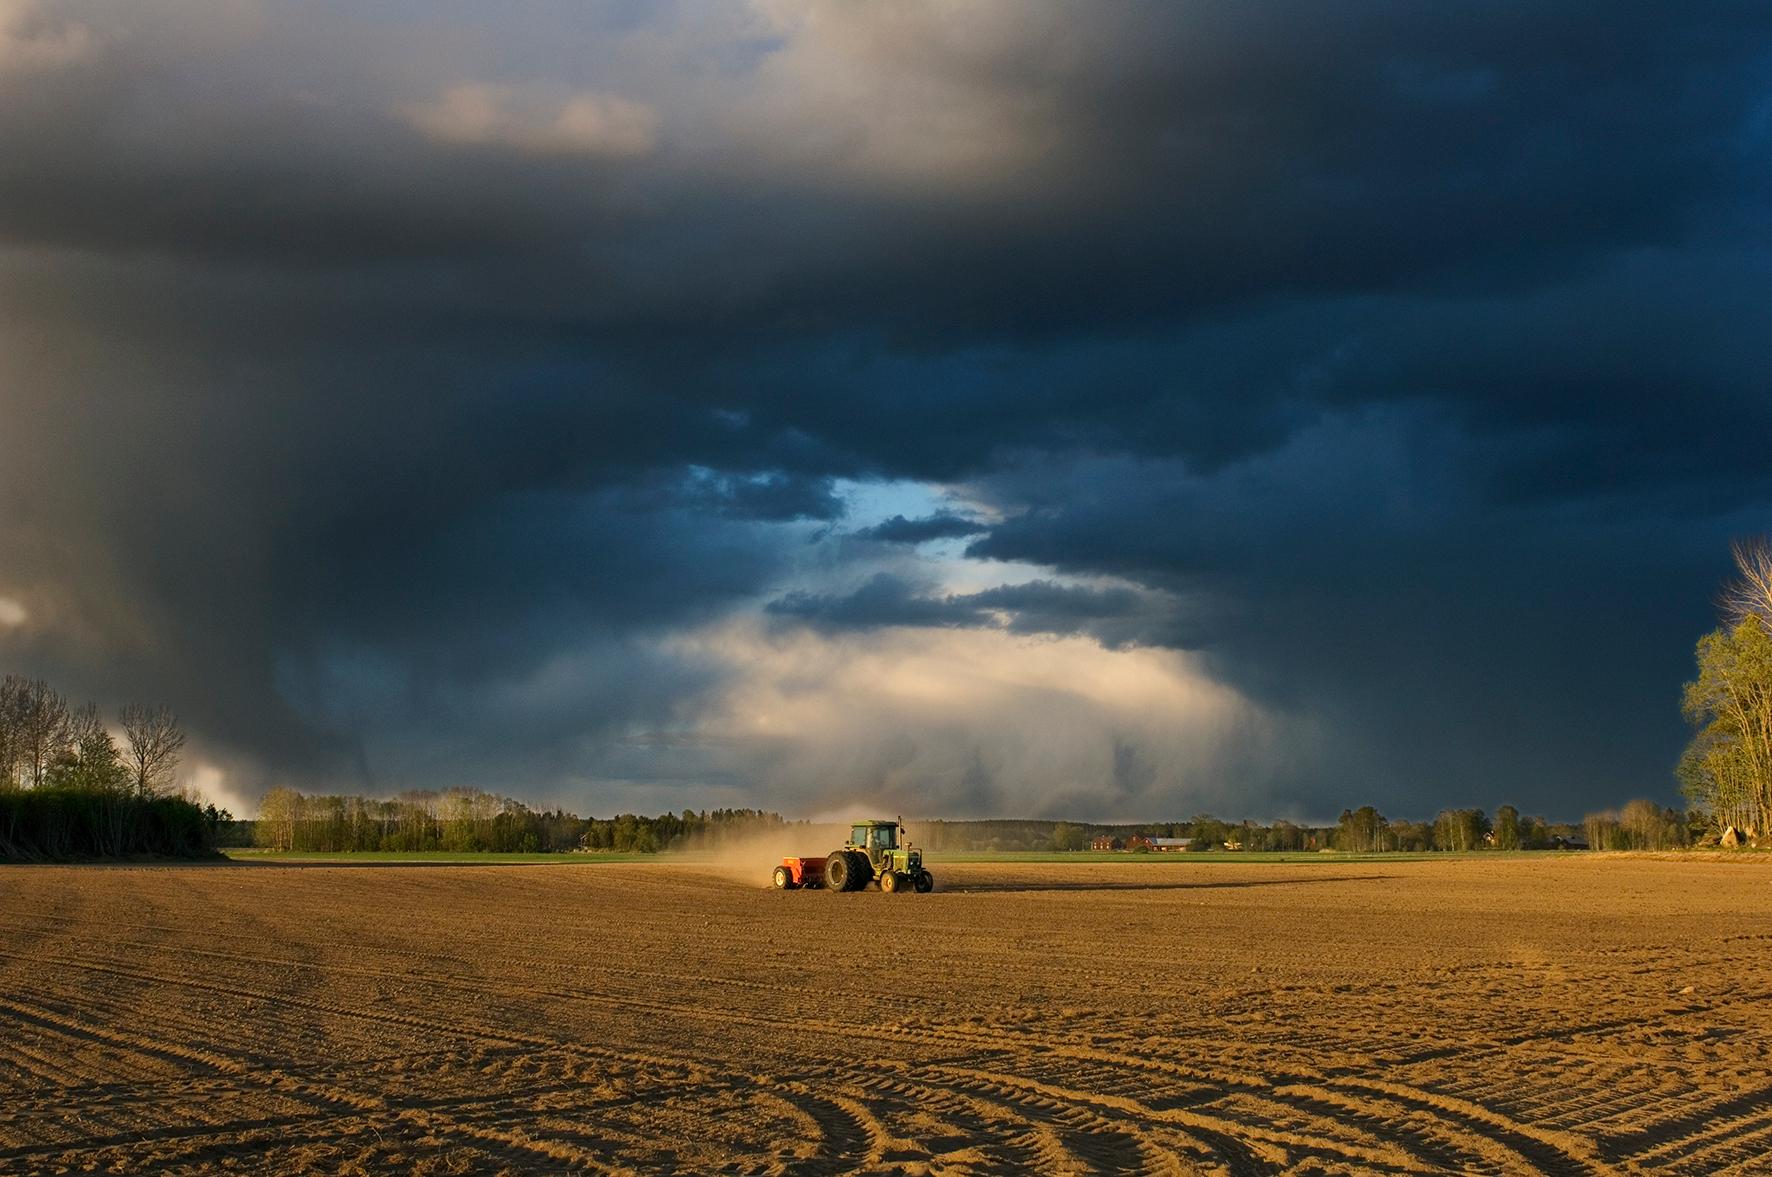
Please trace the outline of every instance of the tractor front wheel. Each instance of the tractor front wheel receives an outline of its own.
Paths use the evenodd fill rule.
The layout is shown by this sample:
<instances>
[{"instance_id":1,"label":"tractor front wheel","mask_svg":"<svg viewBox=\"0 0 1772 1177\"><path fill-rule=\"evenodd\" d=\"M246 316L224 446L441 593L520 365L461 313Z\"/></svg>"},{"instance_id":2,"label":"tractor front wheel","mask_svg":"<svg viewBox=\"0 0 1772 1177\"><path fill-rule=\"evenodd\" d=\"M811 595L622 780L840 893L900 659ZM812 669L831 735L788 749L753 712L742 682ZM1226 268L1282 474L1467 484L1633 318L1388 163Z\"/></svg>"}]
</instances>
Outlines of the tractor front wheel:
<instances>
[{"instance_id":1,"label":"tractor front wheel","mask_svg":"<svg viewBox=\"0 0 1772 1177\"><path fill-rule=\"evenodd\" d=\"M844 852L839 851L830 855L827 861L825 871L825 883L828 890L835 892L851 890L853 882L850 860Z\"/></svg>"},{"instance_id":2,"label":"tractor front wheel","mask_svg":"<svg viewBox=\"0 0 1772 1177\"><path fill-rule=\"evenodd\" d=\"M791 872L787 866L783 865L775 868L773 875L774 886L778 889L783 890L794 889L796 885Z\"/></svg>"},{"instance_id":3,"label":"tractor front wheel","mask_svg":"<svg viewBox=\"0 0 1772 1177\"><path fill-rule=\"evenodd\" d=\"M895 872L889 871L882 875L880 882L880 887L883 892L894 893L899 889L901 876Z\"/></svg>"},{"instance_id":4,"label":"tractor front wheel","mask_svg":"<svg viewBox=\"0 0 1772 1177\"><path fill-rule=\"evenodd\" d=\"M917 893L930 893L933 889L933 877L927 870L921 870L915 878L915 889Z\"/></svg>"}]
</instances>

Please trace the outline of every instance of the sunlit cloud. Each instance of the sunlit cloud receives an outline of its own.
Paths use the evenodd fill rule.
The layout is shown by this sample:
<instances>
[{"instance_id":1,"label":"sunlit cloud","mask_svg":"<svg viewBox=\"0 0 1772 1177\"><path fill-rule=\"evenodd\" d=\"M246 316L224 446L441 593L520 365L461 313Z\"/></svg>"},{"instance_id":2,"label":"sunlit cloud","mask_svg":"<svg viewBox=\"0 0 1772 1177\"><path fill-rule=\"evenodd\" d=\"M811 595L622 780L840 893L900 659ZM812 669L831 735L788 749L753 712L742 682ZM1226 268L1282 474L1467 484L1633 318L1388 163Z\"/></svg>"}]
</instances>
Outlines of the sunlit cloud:
<instances>
[{"instance_id":1,"label":"sunlit cloud","mask_svg":"<svg viewBox=\"0 0 1772 1177\"><path fill-rule=\"evenodd\" d=\"M226 772L221 768L211 763L197 763L192 767L185 784L188 791L195 794L200 802L215 805L232 813L237 817L246 817L256 813L257 805L255 792L240 790L232 786Z\"/></svg>"},{"instance_id":2,"label":"sunlit cloud","mask_svg":"<svg viewBox=\"0 0 1772 1177\"><path fill-rule=\"evenodd\" d=\"M771 24L780 46L759 63L749 92L728 118L734 132L776 160L816 168L825 178L846 177L898 189L946 189L989 186L1038 166L1062 138L1059 90L1036 72L1024 75L1014 65L1021 50L1047 44L1054 35L1067 35L1065 14L1011 3L859 5L811 0L768 0L755 6Z\"/></svg>"},{"instance_id":3,"label":"sunlit cloud","mask_svg":"<svg viewBox=\"0 0 1772 1177\"><path fill-rule=\"evenodd\" d=\"M562 94L547 88L522 88L486 83L467 83L446 88L434 101L406 106L402 112L409 123L426 136L441 143L466 146L497 146L535 155L637 156L649 153L655 146L659 117L653 107L613 95L583 92Z\"/></svg>"},{"instance_id":4,"label":"sunlit cloud","mask_svg":"<svg viewBox=\"0 0 1772 1177\"><path fill-rule=\"evenodd\" d=\"M54 18L35 0L0 0L0 75L35 73L63 68L92 57L96 47L93 35L86 25Z\"/></svg>"},{"instance_id":5,"label":"sunlit cloud","mask_svg":"<svg viewBox=\"0 0 1772 1177\"><path fill-rule=\"evenodd\" d=\"M686 656L722 662L732 670L727 686L696 720L692 742L718 743L723 760L740 759L770 796L789 797L808 809L870 802L940 813L1094 813L1131 817L1224 801L1233 791L1228 782L1261 779L1275 720L1211 677L1186 653L1153 649L1108 650L1088 638L1027 638L996 631L900 630L834 637L804 630L778 634L749 621L734 621L674 642Z\"/></svg>"}]
</instances>

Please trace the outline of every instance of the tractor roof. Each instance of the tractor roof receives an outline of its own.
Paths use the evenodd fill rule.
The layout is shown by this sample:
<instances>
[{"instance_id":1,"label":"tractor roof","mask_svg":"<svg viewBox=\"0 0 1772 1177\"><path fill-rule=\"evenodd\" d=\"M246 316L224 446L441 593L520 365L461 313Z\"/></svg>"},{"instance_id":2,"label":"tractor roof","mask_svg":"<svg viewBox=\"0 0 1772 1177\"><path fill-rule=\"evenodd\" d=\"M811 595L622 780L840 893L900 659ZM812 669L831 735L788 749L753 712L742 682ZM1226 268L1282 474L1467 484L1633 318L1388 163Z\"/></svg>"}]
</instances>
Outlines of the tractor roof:
<instances>
[{"instance_id":1,"label":"tractor roof","mask_svg":"<svg viewBox=\"0 0 1772 1177\"><path fill-rule=\"evenodd\" d=\"M858 819L849 823L851 826L898 826L900 822L890 819Z\"/></svg>"}]
</instances>

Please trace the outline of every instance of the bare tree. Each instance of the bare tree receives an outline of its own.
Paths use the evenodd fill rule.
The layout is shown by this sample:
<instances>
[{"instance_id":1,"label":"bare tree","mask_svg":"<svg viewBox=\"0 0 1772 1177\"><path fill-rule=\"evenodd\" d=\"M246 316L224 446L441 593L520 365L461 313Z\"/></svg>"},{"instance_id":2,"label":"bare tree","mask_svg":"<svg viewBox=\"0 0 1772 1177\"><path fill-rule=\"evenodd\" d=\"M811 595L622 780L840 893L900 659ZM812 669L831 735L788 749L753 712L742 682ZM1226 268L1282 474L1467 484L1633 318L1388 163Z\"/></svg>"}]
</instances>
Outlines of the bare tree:
<instances>
[{"instance_id":1,"label":"bare tree","mask_svg":"<svg viewBox=\"0 0 1772 1177\"><path fill-rule=\"evenodd\" d=\"M165 707L148 707L131 703L121 710L120 719L128 742L122 760L139 795L157 794L170 788L185 738L174 714Z\"/></svg>"},{"instance_id":2,"label":"bare tree","mask_svg":"<svg viewBox=\"0 0 1772 1177\"><path fill-rule=\"evenodd\" d=\"M23 685L19 704L20 758L23 774L33 788L42 785L51 768L68 748L70 736L70 720L68 702L45 680L27 680Z\"/></svg>"},{"instance_id":3,"label":"bare tree","mask_svg":"<svg viewBox=\"0 0 1772 1177\"><path fill-rule=\"evenodd\" d=\"M23 704L26 680L16 674L9 674L0 679L0 790L16 789L18 782L18 770L23 750Z\"/></svg>"},{"instance_id":4,"label":"bare tree","mask_svg":"<svg viewBox=\"0 0 1772 1177\"><path fill-rule=\"evenodd\" d=\"M1736 625L1752 616L1772 631L1772 537L1762 536L1734 542L1731 549L1737 568L1737 577L1725 585L1720 602L1724 616L1730 625Z\"/></svg>"}]
</instances>

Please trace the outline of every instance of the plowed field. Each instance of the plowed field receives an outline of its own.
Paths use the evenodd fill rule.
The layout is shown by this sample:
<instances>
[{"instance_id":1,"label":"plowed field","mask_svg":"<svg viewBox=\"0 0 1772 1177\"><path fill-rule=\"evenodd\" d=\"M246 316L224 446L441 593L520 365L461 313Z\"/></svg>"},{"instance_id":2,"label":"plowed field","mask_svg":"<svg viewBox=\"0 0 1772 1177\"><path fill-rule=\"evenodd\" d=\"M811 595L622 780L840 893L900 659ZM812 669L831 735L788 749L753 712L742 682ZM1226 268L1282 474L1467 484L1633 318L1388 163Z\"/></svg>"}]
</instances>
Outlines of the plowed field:
<instances>
[{"instance_id":1,"label":"plowed field","mask_svg":"<svg viewBox=\"0 0 1772 1177\"><path fill-rule=\"evenodd\" d=\"M154 869L29 867L0 869L0 1171L728 1172L1713 1173L1772 1169L1772 878L1759 864L1569 855L1531 859L1241 865L1135 861L1101 865L934 865L944 886L934 895L778 893L750 883L684 864L445 867L252 865Z\"/></svg>"}]
</instances>

